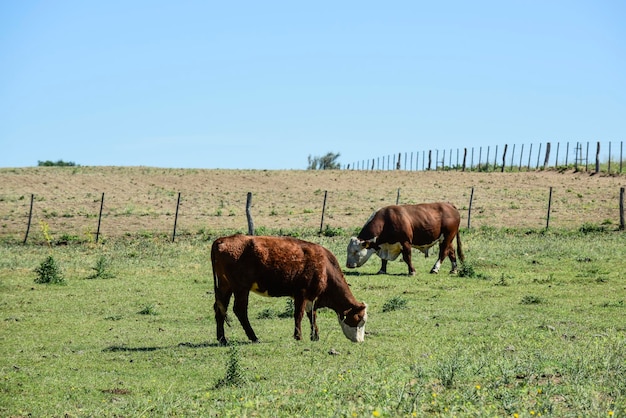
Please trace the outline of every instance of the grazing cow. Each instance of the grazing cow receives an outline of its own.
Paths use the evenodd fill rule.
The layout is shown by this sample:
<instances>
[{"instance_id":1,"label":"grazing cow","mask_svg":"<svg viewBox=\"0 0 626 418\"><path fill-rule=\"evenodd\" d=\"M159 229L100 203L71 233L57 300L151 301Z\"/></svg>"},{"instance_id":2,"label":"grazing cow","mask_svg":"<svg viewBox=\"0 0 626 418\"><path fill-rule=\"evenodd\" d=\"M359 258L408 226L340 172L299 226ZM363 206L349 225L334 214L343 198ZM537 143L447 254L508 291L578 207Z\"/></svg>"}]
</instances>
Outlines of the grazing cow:
<instances>
[{"instance_id":1,"label":"grazing cow","mask_svg":"<svg viewBox=\"0 0 626 418\"><path fill-rule=\"evenodd\" d=\"M215 298L214 308L217 325L217 340L222 345L228 344L224 334L224 323L231 295L234 295L234 312L250 340L254 342L259 341L248 320L248 300L250 291L263 296L275 297L288 296L294 298L295 340L302 340L301 322L306 309L311 326L311 341L319 340L318 328L316 324L316 313L319 308L328 307L336 312L343 332L347 338L355 342L362 342L364 338L364 330L367 317L366 304L358 302L352 294L336 258L329 250L317 244L287 237L273 237L233 235L216 239L212 246L211 257L214 278Z\"/></svg>"},{"instance_id":2,"label":"grazing cow","mask_svg":"<svg viewBox=\"0 0 626 418\"><path fill-rule=\"evenodd\" d=\"M408 265L409 275L415 275L415 270L411 261L411 249L415 247L427 255L429 248L439 243L439 256L430 273L438 273L441 265L445 258L449 257L452 264L451 273L456 273L457 269L456 256L452 243L456 235L458 253L460 260L465 261L459 233L460 215L456 207L448 203L439 202L410 205L395 205L384 207L373 213L361 230L358 236L351 238L347 248L347 268L361 267L374 252L382 259L382 264L379 274L385 274L388 260L394 260L402 253L404 262Z\"/></svg>"}]
</instances>

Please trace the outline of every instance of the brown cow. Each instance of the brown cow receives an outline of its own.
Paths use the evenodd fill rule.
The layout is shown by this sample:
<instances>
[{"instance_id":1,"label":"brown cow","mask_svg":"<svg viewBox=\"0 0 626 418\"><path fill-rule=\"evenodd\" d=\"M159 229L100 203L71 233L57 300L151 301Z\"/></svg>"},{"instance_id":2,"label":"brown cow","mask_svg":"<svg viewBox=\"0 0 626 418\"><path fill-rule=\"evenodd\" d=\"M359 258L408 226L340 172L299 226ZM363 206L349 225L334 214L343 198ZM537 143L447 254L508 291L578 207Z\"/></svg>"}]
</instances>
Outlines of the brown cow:
<instances>
[{"instance_id":1,"label":"brown cow","mask_svg":"<svg viewBox=\"0 0 626 418\"><path fill-rule=\"evenodd\" d=\"M319 340L316 318L317 309L325 307L331 308L337 313L339 322L346 337L355 342L362 342L364 338L364 328L367 317L366 304L358 302L351 292L336 258L330 251L320 245L289 237L273 237L234 235L216 239L212 246L211 255L214 277L215 299L214 307L217 326L217 338L220 344L225 345L227 341L224 334L224 323L231 296L234 294L234 312L250 340L254 342L258 341L248 319L248 300L250 291L265 296L275 297L288 296L294 298L295 340L302 340L301 322L306 309L311 326L311 341Z\"/></svg>"},{"instance_id":2,"label":"brown cow","mask_svg":"<svg viewBox=\"0 0 626 418\"><path fill-rule=\"evenodd\" d=\"M382 259L382 264L379 274L385 274L388 260L394 260L402 253L404 262L408 265L409 275L415 275L415 270L411 261L411 251L413 247L427 254L429 248L439 243L439 256L430 273L438 273L441 265L445 258L449 257L452 264L451 273L456 273L457 267L455 250L451 244L456 235L458 253L460 260L465 261L459 233L460 215L456 207L448 203L439 202L410 205L395 205L384 207L373 213L361 230L358 236L351 238L347 248L347 268L361 267L374 252Z\"/></svg>"}]
</instances>

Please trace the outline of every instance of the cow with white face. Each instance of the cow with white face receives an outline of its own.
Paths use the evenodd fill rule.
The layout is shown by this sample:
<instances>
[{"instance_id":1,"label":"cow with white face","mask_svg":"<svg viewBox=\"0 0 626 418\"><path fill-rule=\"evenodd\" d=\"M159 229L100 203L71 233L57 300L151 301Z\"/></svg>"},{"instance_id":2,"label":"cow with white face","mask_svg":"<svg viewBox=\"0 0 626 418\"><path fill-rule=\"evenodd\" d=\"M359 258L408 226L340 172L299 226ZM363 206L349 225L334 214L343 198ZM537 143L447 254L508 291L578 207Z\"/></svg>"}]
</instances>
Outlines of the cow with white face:
<instances>
[{"instance_id":1,"label":"cow with white face","mask_svg":"<svg viewBox=\"0 0 626 418\"><path fill-rule=\"evenodd\" d=\"M412 205L395 205L384 207L373 213L361 230L358 236L350 239L347 249L346 268L356 268L362 266L375 252L382 260L382 264L379 274L386 274L387 261L394 261L401 253L408 268L409 275L414 275L415 271L411 259L412 248L416 248L427 255L430 247L439 244L439 256L430 273L437 273L446 257L450 258L452 265L451 273L457 273L456 251L451 244L456 236L458 254L461 261L465 261L459 233L460 219L459 211L452 204L440 202Z\"/></svg>"}]
</instances>

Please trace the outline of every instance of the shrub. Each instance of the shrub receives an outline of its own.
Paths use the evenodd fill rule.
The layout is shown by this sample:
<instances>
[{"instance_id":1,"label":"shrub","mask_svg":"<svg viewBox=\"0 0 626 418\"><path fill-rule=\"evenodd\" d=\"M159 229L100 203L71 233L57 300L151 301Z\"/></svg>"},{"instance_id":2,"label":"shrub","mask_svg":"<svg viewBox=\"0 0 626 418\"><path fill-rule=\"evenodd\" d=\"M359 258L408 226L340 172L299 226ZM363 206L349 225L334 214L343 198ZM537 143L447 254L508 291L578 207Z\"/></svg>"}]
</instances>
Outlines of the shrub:
<instances>
[{"instance_id":1,"label":"shrub","mask_svg":"<svg viewBox=\"0 0 626 418\"><path fill-rule=\"evenodd\" d=\"M158 315L158 313L154 305L152 304L148 305L146 305L143 309L138 312L138 314L145 315Z\"/></svg>"},{"instance_id":2,"label":"shrub","mask_svg":"<svg viewBox=\"0 0 626 418\"><path fill-rule=\"evenodd\" d=\"M462 262L458 271L459 278L460 277L464 277L471 278L475 276L476 274L474 268L472 264L468 262Z\"/></svg>"},{"instance_id":3,"label":"shrub","mask_svg":"<svg viewBox=\"0 0 626 418\"><path fill-rule=\"evenodd\" d=\"M109 263L105 256L100 256L96 262L96 265L92 269L96 272L91 275L86 278L88 279L107 279L115 277L109 270L108 272Z\"/></svg>"},{"instance_id":4,"label":"shrub","mask_svg":"<svg viewBox=\"0 0 626 418\"><path fill-rule=\"evenodd\" d=\"M388 312L397 310L406 309L407 307L407 301L406 299L401 297L402 296L395 296L384 303L382 310L384 312Z\"/></svg>"},{"instance_id":5,"label":"shrub","mask_svg":"<svg viewBox=\"0 0 626 418\"><path fill-rule=\"evenodd\" d=\"M246 380L243 373L243 370L240 364L240 357L239 348L237 344L233 343L230 347L228 362L226 372L224 378L220 379L217 383L215 387L218 388L226 386L232 386L239 387L245 384Z\"/></svg>"},{"instance_id":6,"label":"shrub","mask_svg":"<svg viewBox=\"0 0 626 418\"><path fill-rule=\"evenodd\" d=\"M36 283L43 284L65 284L65 280L62 275L62 273L54 258L52 256L48 256L34 271L36 272L38 276L35 280Z\"/></svg>"}]
</instances>

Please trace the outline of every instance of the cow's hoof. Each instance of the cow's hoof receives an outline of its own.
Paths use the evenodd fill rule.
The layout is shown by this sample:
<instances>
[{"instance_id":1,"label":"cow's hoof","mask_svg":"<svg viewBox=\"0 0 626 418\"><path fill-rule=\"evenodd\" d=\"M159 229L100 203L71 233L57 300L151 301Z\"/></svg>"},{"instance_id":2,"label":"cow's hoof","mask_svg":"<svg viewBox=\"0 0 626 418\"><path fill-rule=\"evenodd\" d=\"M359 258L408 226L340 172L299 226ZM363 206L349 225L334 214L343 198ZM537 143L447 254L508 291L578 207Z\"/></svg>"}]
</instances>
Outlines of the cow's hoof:
<instances>
[{"instance_id":1,"label":"cow's hoof","mask_svg":"<svg viewBox=\"0 0 626 418\"><path fill-rule=\"evenodd\" d=\"M387 274L387 272L383 270L379 270L377 273L378 275L383 274Z\"/></svg>"},{"instance_id":2,"label":"cow's hoof","mask_svg":"<svg viewBox=\"0 0 626 418\"><path fill-rule=\"evenodd\" d=\"M430 271L430 274L438 274L438 271L433 269Z\"/></svg>"},{"instance_id":3,"label":"cow's hoof","mask_svg":"<svg viewBox=\"0 0 626 418\"><path fill-rule=\"evenodd\" d=\"M414 271L410 272L409 271L408 276L415 276L416 274L416 272Z\"/></svg>"},{"instance_id":4,"label":"cow's hoof","mask_svg":"<svg viewBox=\"0 0 626 418\"><path fill-rule=\"evenodd\" d=\"M452 275L456 275L458 274L458 270L454 269L456 270L452 270L448 273Z\"/></svg>"},{"instance_id":5,"label":"cow's hoof","mask_svg":"<svg viewBox=\"0 0 626 418\"><path fill-rule=\"evenodd\" d=\"M228 344L228 342L226 338L220 338L218 341L219 346L227 346Z\"/></svg>"}]
</instances>

